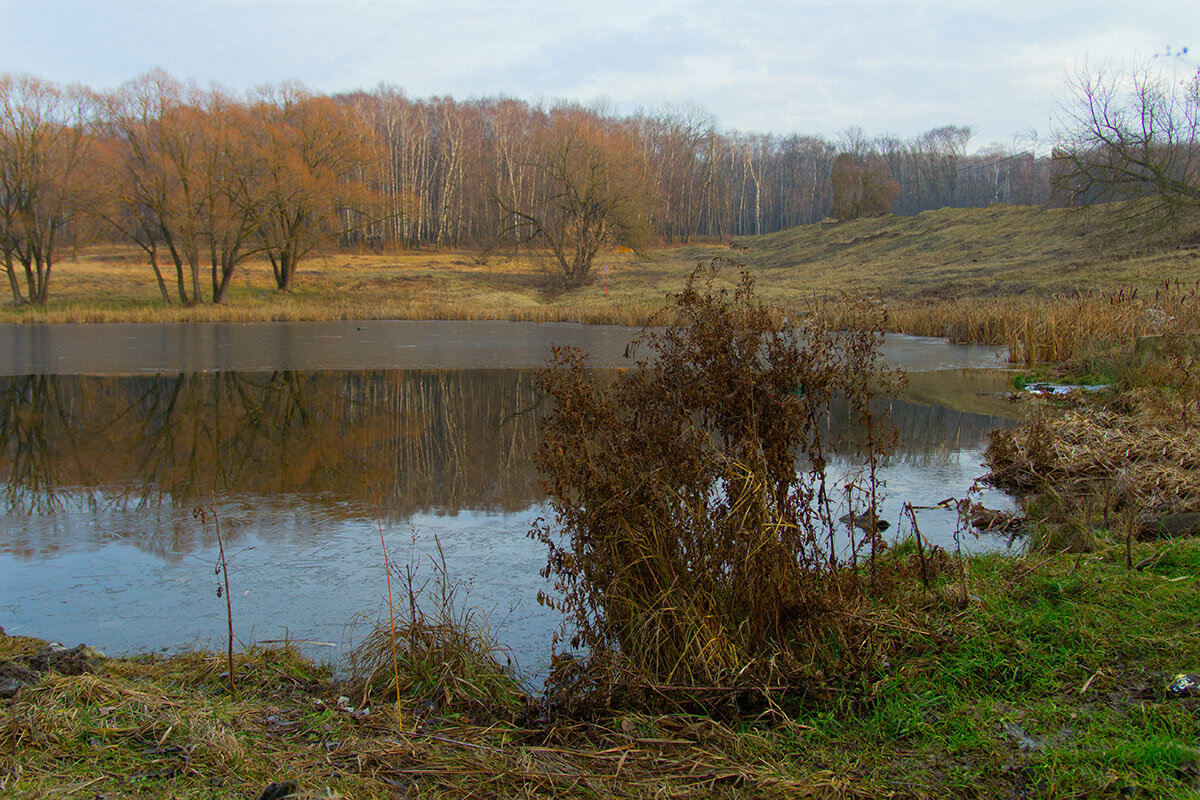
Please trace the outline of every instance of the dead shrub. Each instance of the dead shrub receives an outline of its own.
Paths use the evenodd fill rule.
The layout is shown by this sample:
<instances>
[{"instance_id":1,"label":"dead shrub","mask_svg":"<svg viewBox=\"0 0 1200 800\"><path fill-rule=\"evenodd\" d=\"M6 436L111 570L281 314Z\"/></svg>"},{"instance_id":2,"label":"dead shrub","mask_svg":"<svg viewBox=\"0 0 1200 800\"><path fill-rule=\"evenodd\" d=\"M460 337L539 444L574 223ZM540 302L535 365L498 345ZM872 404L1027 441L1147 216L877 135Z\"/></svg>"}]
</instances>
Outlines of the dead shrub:
<instances>
[{"instance_id":1,"label":"dead shrub","mask_svg":"<svg viewBox=\"0 0 1200 800\"><path fill-rule=\"evenodd\" d=\"M538 383L555 400L537 459L554 512L554 525L540 521L530 533L549 547L544 576L554 579L555 597L543 593L538 600L565 613L573 630L570 646L586 650L586 658L559 658L550 689L574 702L587 695L608 702L653 702L676 696L719 696L739 703L738 694L802 689L809 675L853 674L877 655L874 624L863 623L863 608L894 585L879 554L886 548L879 531L838 528L833 505L848 495L863 518L874 518L878 468L896 433L875 399L896 392L902 379L878 361L881 313L873 304L849 302L840 319L854 325L837 331L815 318L802 330L757 301L747 272L733 291L713 289L721 260L697 269L665 315L673 322L645 330L633 347L637 367L602 381L590 371L584 353L559 347ZM862 456L862 470L843 484L825 474L833 445L827 429L829 403L843 397L857 428L852 444Z\"/></svg>"}]
</instances>

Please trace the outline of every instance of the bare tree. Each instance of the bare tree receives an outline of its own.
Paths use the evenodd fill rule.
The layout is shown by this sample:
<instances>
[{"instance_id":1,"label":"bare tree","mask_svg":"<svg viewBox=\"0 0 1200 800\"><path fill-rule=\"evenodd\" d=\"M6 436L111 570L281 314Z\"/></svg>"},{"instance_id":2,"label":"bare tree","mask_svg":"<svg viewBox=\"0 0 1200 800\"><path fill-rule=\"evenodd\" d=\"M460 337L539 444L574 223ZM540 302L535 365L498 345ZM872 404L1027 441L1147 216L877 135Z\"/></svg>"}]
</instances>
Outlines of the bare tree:
<instances>
[{"instance_id":1,"label":"bare tree","mask_svg":"<svg viewBox=\"0 0 1200 800\"><path fill-rule=\"evenodd\" d=\"M588 283L594 258L605 247L625 246L637 251L642 249L650 237L649 214L654 190L645 161L631 136L607 119L599 118L575 107L554 110L531 163L537 177L537 188L529 203L510 207L502 194L496 200L513 222L507 231L518 244L545 245L552 255L564 286L577 287Z\"/></svg>"},{"instance_id":2,"label":"bare tree","mask_svg":"<svg viewBox=\"0 0 1200 800\"><path fill-rule=\"evenodd\" d=\"M1055 160L1057 191L1075 203L1089 203L1136 199L1135 211L1168 217L1183 209L1200 206L1200 69L1180 81L1148 64L1130 69L1081 67L1070 82L1071 97L1057 106Z\"/></svg>"},{"instance_id":3,"label":"bare tree","mask_svg":"<svg viewBox=\"0 0 1200 800\"><path fill-rule=\"evenodd\" d=\"M65 89L28 75L14 76L0 75L0 249L14 302L44 304L47 300L56 251L61 239L90 202L91 177L90 164L94 141L87 128L90 115L90 95L82 88Z\"/></svg>"}]
</instances>

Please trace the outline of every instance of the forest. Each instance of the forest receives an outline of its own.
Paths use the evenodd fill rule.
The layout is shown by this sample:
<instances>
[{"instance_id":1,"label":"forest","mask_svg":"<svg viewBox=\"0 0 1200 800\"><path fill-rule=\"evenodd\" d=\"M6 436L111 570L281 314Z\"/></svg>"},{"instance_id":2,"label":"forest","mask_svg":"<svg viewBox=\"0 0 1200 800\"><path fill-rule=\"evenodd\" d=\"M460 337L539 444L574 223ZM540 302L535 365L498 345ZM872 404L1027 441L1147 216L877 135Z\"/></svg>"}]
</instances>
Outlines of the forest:
<instances>
[{"instance_id":1,"label":"forest","mask_svg":"<svg viewBox=\"0 0 1200 800\"><path fill-rule=\"evenodd\" d=\"M411 98L392 85L326 97L289 82L243 94L181 81L155 70L104 93L84 86L62 86L27 75L0 75L0 250L15 303L45 304L56 255L65 247L98 242L122 242L139 247L152 267L163 303L223 302L237 265L252 257L270 261L278 290L290 291L299 260L328 243L382 250L423 247L510 250L528 245L552 250L566 286L587 283L591 259L602 245L641 249L651 245L767 233L829 217L877 213L913 214L938 207L1042 203L1050 196L1050 159L998 146L968 154L971 128L948 124L907 140L850 129L832 139L818 134L773 134L727 131L703 108L687 105L620 115L601 105L533 103L509 98ZM844 186L873 196L835 208L839 174Z\"/></svg>"}]
</instances>

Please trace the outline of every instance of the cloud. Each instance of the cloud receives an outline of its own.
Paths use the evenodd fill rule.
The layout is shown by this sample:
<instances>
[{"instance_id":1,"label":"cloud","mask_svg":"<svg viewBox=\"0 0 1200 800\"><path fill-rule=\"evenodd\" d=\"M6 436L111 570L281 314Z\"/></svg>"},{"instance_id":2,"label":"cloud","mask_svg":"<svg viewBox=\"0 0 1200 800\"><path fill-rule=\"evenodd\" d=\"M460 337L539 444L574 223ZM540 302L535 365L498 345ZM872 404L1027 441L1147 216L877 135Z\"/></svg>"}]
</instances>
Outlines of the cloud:
<instances>
[{"instance_id":1,"label":"cloud","mask_svg":"<svg viewBox=\"0 0 1200 800\"><path fill-rule=\"evenodd\" d=\"M535 0L446 0L440 3L378 0L208 0L170 5L146 1L32 3L0 0L0 28L6 32L0 70L33 72L55 80L111 86L157 65L177 75L244 88L283 78L299 78L320 91L342 91L389 82L413 95L560 97L583 100L605 95L621 110L692 101L708 107L729 128L832 134L849 126L906 135L951 122L975 126L980 144L1044 123L1053 96L1074 60L1147 54L1175 39L1180 30L1200 30L1200 4L1145 0L1137 4L969 0L806 2L767 0L743 7L705 0L626 0L553 4Z\"/></svg>"}]
</instances>

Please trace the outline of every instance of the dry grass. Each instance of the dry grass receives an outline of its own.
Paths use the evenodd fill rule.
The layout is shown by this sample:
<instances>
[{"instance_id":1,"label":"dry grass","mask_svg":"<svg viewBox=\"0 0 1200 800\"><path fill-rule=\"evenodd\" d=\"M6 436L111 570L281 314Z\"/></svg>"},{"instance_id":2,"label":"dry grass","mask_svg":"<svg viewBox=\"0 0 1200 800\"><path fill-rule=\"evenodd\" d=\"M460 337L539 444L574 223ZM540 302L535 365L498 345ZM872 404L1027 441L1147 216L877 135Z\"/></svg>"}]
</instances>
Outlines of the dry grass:
<instances>
[{"instance_id":1,"label":"dry grass","mask_svg":"<svg viewBox=\"0 0 1200 800\"><path fill-rule=\"evenodd\" d=\"M1144 293L1168 278L1192 284L1200 277L1200 253L1174 247L1200 222L1188 217L1174 232L1126 225L1117 236L1107 215L1056 209L999 206L985 209L945 209L908 217L891 217L804 226L764 236L742 238L734 255L751 269L764 302L800 314L817 298L847 292L879 297L889 302L896 330L1007 344L1017 326L1013 319L1035 317L1057 306L1056 296L1140 287ZM163 307L149 268L136 248L110 246L89 248L57 266L47 308L0 308L0 322L61 322L230 320L235 321L397 318L499 319L640 324L661 307L666 293L679 291L694 266L730 249L724 244L704 243L655 249L647 259L623 252L604 255L592 284L570 291L553 291L544 261L534 254L515 261L468 252L333 253L302 264L295 293L282 295L274 290L269 263L249 262L236 276L225 306Z\"/></svg>"},{"instance_id":2,"label":"dry grass","mask_svg":"<svg viewBox=\"0 0 1200 800\"><path fill-rule=\"evenodd\" d=\"M163 305L150 270L135 248L108 246L85 249L76 260L58 266L50 303L46 308L0 308L0 322L130 322L315 320L322 319L509 319L523 321L575 321L591 323L640 324L660 306L665 292L677 287L697 259L706 259L713 246L659 249L648 262L629 254L610 254L606 263L609 273L607 294L602 268L594 284L565 293L548 286L548 275L539 259L483 259L478 253L414 251L382 255L341 252L309 260L299 269L295 292L283 295L274 289L270 264L251 260L237 272L225 305L190 308Z\"/></svg>"},{"instance_id":3,"label":"dry grass","mask_svg":"<svg viewBox=\"0 0 1200 800\"><path fill-rule=\"evenodd\" d=\"M195 653L159 660L107 660L82 675L46 674L3 710L0 732L0 794L23 798L66 796L86 791L85 797L255 797L268 782L297 781L297 798L390 798L414 793L428 797L558 797L568 793L595 797L740 796L821 787L821 775L805 781L792 777L782 749L767 757L765 740L707 719L627 715L604 722L527 726L507 721L481 725L444 710L416 727L397 728L391 715L338 701L346 686L331 680L328 673L286 650L258 650L238 657L238 670L245 678L236 701L222 689L221 657Z\"/></svg>"},{"instance_id":4,"label":"dry grass","mask_svg":"<svg viewBox=\"0 0 1200 800\"><path fill-rule=\"evenodd\" d=\"M887 546L875 530L846 542L833 505L844 497L864 520L874 518L879 480L876 468L897 438L892 424L874 410L900 390L901 378L877 361L879 309L856 303L846 313L856 324L836 332L813 324L799 330L757 299L749 274L731 296L712 284L724 263L698 270L673 306L678 323L646 332L636 348L650 363L598 382L581 353L561 348L539 378L539 387L553 399L536 460L554 512L553 527L539 520L532 530L549 550L543 574L553 580L554 596L538 600L568 615L571 647L588 654L554 664L551 698L578 713L594 708L768 708L779 695L825 691L827 671L849 682L874 669L888 652L887 624L875 625L882 612L893 625L924 629L898 610L906 605L893 588L913 589L911 563L883 559ZM833 398L842 398L855 438L833 439L825 425ZM833 447L854 455L856 471L850 479L825 472Z\"/></svg>"},{"instance_id":5,"label":"dry grass","mask_svg":"<svg viewBox=\"0 0 1200 800\"><path fill-rule=\"evenodd\" d=\"M893 216L796 227L773 234L738 240L748 247L737 254L754 269L760 285L783 283L785 276L817 293L850 291L880 296L890 301L902 300L1007 297L1030 295L1046 297L1078 290L1114 290L1124 286L1152 287L1168 278L1193 283L1200 275L1200 253L1176 249L1200 227L1200 213L1181 218L1173 229L1159 229L1145 222L1115 222L1111 208L1083 210L998 205L981 209L942 209L908 217Z\"/></svg>"},{"instance_id":6,"label":"dry grass","mask_svg":"<svg viewBox=\"0 0 1200 800\"><path fill-rule=\"evenodd\" d=\"M1007 345L1010 362L1020 364L1111 359L1130 352L1138 336L1200 333L1200 282L1185 287L1181 281L1143 290L1136 287L1041 297L980 298L900 302L889 307L889 328L910 334L947 337L955 341Z\"/></svg>"},{"instance_id":7,"label":"dry grass","mask_svg":"<svg viewBox=\"0 0 1200 800\"><path fill-rule=\"evenodd\" d=\"M1108 508L1115 511L1130 507L1159 514L1200 510L1200 440L1195 436L1196 412L1194 404L1190 414L1182 413L1175 424L1137 403L1130 409L1080 407L1054 417L1044 412L1019 430L998 432L989 453L994 479L1000 485L1025 492L1052 487L1055 492L1108 497Z\"/></svg>"},{"instance_id":8,"label":"dry grass","mask_svg":"<svg viewBox=\"0 0 1200 800\"><path fill-rule=\"evenodd\" d=\"M501 718L511 721L518 717L530 699L514 680L511 670L498 662L504 651L492 634L486 619L478 609L462 608L449 589L435 603L419 603L410 582L408 597L414 598L413 605L401 609L400 622L376 624L351 655L354 675L346 686L365 705L380 706L398 697L406 698L401 714L413 714L419 719L435 716L452 716L485 724Z\"/></svg>"},{"instance_id":9,"label":"dry grass","mask_svg":"<svg viewBox=\"0 0 1200 800\"><path fill-rule=\"evenodd\" d=\"M991 482L1020 496L1030 518L1040 524L1041 546L1088 551L1107 538L1132 537L1142 515L1156 516L1200 510L1200 442L1195 433L1200 420L1200 382L1190 358L1175 357L1128 374L1115 396L1076 396L1054 401L1054 408L1042 400L1020 428L994 431L987 453Z\"/></svg>"},{"instance_id":10,"label":"dry grass","mask_svg":"<svg viewBox=\"0 0 1200 800\"><path fill-rule=\"evenodd\" d=\"M751 240L744 257L769 282L789 273L804 281L814 294L810 304L820 308L831 293L856 292L878 297L888 305L888 329L905 333L1008 346L1010 362L1028 364L1105 357L1117 350L1130 350L1137 336L1170 332L1200 333L1200 252L1177 248L1200 224L1197 214L1181 219L1172 229L1155 228L1144 221L1115 223L1113 209L1079 210L997 206L985 209L945 209L909 217L894 217L801 227Z\"/></svg>"}]
</instances>

